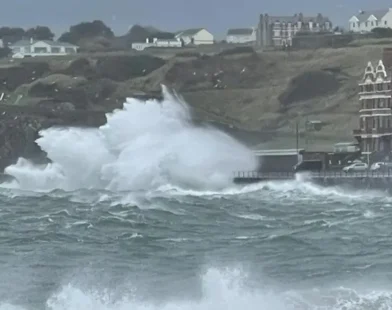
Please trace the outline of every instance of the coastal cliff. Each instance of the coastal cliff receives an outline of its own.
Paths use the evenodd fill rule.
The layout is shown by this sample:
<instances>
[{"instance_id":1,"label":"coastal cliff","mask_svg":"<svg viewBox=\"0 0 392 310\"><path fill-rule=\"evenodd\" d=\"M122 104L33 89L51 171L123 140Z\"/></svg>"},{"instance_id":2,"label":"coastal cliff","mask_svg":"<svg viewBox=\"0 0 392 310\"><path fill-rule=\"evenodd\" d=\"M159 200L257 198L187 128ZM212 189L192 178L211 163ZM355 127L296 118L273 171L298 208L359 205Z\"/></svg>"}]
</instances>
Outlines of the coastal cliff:
<instances>
[{"instance_id":1,"label":"coastal cliff","mask_svg":"<svg viewBox=\"0 0 392 310\"><path fill-rule=\"evenodd\" d=\"M0 106L1 124L0 168L7 166L19 156L42 158L34 141L41 129L56 125L87 126L99 126L105 122L105 113L121 107L126 97L159 97L162 83L182 95L192 108L197 121L211 122L251 145L263 143L270 146L294 147L295 141L294 123L297 118L302 123L305 119L322 121L324 126L320 132L313 134L312 139L322 146L343 140L352 140L351 132L358 125L358 107L357 84L362 75L367 62L381 59L383 45L335 49L326 49L299 51L256 52L248 49L227 50L223 52L202 54L196 51L179 52L173 49L171 54L157 49L142 53L112 53L80 54L70 57L41 57L19 60L4 59L0 63L0 94L4 93Z\"/></svg>"}]
</instances>

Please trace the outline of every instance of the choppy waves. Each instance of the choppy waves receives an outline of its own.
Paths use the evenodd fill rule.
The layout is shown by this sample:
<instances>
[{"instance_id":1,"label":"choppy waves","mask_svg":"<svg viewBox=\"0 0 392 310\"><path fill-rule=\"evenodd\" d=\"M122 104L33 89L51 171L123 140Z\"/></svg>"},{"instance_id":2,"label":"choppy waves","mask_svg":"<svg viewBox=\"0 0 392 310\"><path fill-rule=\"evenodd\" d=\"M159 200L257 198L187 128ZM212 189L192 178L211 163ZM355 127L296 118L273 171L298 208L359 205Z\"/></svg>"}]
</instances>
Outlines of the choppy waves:
<instances>
[{"instance_id":1,"label":"choppy waves","mask_svg":"<svg viewBox=\"0 0 392 310\"><path fill-rule=\"evenodd\" d=\"M388 275L388 264L392 246L389 229L392 218L391 199L387 194L375 192L346 192L337 188L321 188L302 181L288 182L269 182L241 187L233 186L223 191L191 191L169 186L150 192L120 192L81 190L71 192L58 190L46 193L19 192L4 190L0 200L0 238L4 268L0 275L4 282L0 287L0 309L133 309L153 310L158 309L304 309L392 309L392 290ZM31 265L40 270L31 277ZM23 296L38 300L26 302ZM8 274L8 268L19 272ZM223 268L235 265L243 267ZM88 271L79 272L88 266Z\"/></svg>"}]
</instances>

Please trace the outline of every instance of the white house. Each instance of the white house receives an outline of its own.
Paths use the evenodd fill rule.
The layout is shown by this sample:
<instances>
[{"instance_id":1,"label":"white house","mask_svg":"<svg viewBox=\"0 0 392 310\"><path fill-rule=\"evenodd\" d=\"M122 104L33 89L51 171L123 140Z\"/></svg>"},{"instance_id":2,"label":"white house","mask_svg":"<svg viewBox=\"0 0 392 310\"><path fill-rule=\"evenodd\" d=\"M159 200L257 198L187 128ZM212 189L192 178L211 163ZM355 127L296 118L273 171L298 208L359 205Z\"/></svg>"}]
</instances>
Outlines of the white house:
<instances>
[{"instance_id":1,"label":"white house","mask_svg":"<svg viewBox=\"0 0 392 310\"><path fill-rule=\"evenodd\" d=\"M31 39L32 40L20 40L8 46L12 51L12 57L15 58L33 57L38 56L62 56L70 54L74 54L78 52L79 47L69 43L63 42L58 42L46 40L40 40L36 41Z\"/></svg>"},{"instance_id":2,"label":"white house","mask_svg":"<svg viewBox=\"0 0 392 310\"><path fill-rule=\"evenodd\" d=\"M190 29L178 32L175 37L180 40L184 42L185 45L192 44L198 45L207 44L213 44L214 42L214 38L212 34L205 29L203 28L199 28L195 29Z\"/></svg>"},{"instance_id":3,"label":"white house","mask_svg":"<svg viewBox=\"0 0 392 310\"><path fill-rule=\"evenodd\" d=\"M378 27L382 27L386 28L388 27L392 28L392 8L388 8L386 9L370 11L361 11L356 15L352 16L349 20L349 31L356 32L360 32L362 33L369 32L373 29Z\"/></svg>"},{"instance_id":4,"label":"white house","mask_svg":"<svg viewBox=\"0 0 392 310\"><path fill-rule=\"evenodd\" d=\"M154 37L153 42L149 42L149 40L147 37L146 42L137 43L133 43L131 48L140 51L144 50L145 48L152 47L157 47L168 48L172 47L177 48L182 47L182 43L180 39L159 39L155 38Z\"/></svg>"},{"instance_id":5,"label":"white house","mask_svg":"<svg viewBox=\"0 0 392 310\"><path fill-rule=\"evenodd\" d=\"M253 28L245 28L229 29L227 33L226 41L229 43L247 43L256 42L257 36L256 31L257 31L255 27L251 27Z\"/></svg>"}]
</instances>

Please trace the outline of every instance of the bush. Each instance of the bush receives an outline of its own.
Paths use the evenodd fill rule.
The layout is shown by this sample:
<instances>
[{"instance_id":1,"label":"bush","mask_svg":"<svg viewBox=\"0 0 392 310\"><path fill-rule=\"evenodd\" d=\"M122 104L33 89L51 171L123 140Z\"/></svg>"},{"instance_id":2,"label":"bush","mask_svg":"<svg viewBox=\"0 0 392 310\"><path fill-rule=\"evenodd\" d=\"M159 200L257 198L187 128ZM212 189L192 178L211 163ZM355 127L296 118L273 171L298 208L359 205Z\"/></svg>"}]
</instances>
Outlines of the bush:
<instances>
[{"instance_id":1,"label":"bush","mask_svg":"<svg viewBox=\"0 0 392 310\"><path fill-rule=\"evenodd\" d=\"M255 53L253 47L249 46L240 46L234 48L225 50L219 53L218 55L223 56L227 55L231 55L247 53Z\"/></svg>"},{"instance_id":2,"label":"bush","mask_svg":"<svg viewBox=\"0 0 392 310\"><path fill-rule=\"evenodd\" d=\"M201 55L200 53L192 51L183 51L185 52L180 52L175 55L178 57L191 57L189 58L195 57L199 58Z\"/></svg>"},{"instance_id":3,"label":"bush","mask_svg":"<svg viewBox=\"0 0 392 310\"><path fill-rule=\"evenodd\" d=\"M136 56L118 56L104 57L97 60L96 69L99 76L103 78L108 78L115 81L124 81L129 79L146 75L159 68L163 66L166 62L162 58L155 57L148 55L140 55Z\"/></svg>"},{"instance_id":4,"label":"bush","mask_svg":"<svg viewBox=\"0 0 392 310\"><path fill-rule=\"evenodd\" d=\"M372 32L375 36L377 38L391 38L392 36L392 29L388 27L389 28L384 28L379 27L372 29L371 33Z\"/></svg>"},{"instance_id":5,"label":"bush","mask_svg":"<svg viewBox=\"0 0 392 310\"><path fill-rule=\"evenodd\" d=\"M8 57L11 53L12 52L11 49L7 48L9 47L3 47L5 48L0 48L0 59L3 58L4 58Z\"/></svg>"}]
</instances>

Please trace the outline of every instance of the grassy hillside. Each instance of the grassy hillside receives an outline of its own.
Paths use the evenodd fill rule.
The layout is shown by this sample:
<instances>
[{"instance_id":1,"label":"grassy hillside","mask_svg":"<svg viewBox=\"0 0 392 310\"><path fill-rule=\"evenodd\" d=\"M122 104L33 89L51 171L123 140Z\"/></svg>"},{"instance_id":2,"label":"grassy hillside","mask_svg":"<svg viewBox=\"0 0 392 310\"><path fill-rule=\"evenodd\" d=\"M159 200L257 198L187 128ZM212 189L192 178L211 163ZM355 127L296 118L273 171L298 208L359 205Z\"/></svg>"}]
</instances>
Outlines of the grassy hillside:
<instances>
[{"instance_id":1,"label":"grassy hillside","mask_svg":"<svg viewBox=\"0 0 392 310\"><path fill-rule=\"evenodd\" d=\"M344 48L294 51L289 52L271 51L253 53L221 54L221 46L214 52L213 47L203 48L194 51L151 49L141 54L136 52L83 54L64 58L49 58L39 57L28 60L4 60L0 70L0 91L6 91L8 103L13 103L18 97L18 103L23 105L38 104L48 106L62 102L71 102L76 109L110 110L121 105L125 98L141 91L147 93L156 93L160 91L160 85L164 84L176 90L193 107L195 114L199 119L210 120L236 129L254 132L251 139L253 144L263 143L264 147L295 147L295 123L298 118L303 129L305 120L321 120L327 125L319 132L308 137L313 148L329 146L336 142L352 140L352 130L358 126L358 106L357 83L361 78L368 61L378 61L382 56L383 49L386 45L379 44ZM303 146L304 139L300 139Z\"/></svg>"}]
</instances>

